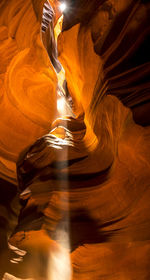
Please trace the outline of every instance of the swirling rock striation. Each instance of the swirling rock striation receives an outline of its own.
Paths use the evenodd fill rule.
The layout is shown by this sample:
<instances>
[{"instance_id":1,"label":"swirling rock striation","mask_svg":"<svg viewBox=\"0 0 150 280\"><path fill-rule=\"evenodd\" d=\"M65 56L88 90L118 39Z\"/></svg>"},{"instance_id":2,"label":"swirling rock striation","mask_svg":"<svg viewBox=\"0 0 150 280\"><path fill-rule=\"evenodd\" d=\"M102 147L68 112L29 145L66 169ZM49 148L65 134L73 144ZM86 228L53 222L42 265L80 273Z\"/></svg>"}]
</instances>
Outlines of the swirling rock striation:
<instances>
[{"instance_id":1,"label":"swirling rock striation","mask_svg":"<svg viewBox=\"0 0 150 280\"><path fill-rule=\"evenodd\" d=\"M73 101L72 109L76 117L66 117L56 120L50 133L44 135L51 126L56 108L51 99L51 108L49 116L46 110L48 93L56 90L56 74L50 64L47 54L39 38L39 23L35 21L37 39L36 43L26 40L18 41L15 57L11 60L9 56L4 62L3 67L9 63L6 73L1 73L5 80L5 87L2 81L2 86L6 91L1 100L7 99L24 117L28 118L28 123L32 123L31 138L16 150L13 142L11 143L17 155L26 148L17 161L17 171L18 185L21 196L21 209L17 226L9 241L13 245L27 252L22 263L8 264L5 272L13 274L21 278L39 278L50 279L48 266L53 268L53 256L70 256L72 273L71 279L95 279L131 279L148 280L150 273L149 267L150 249L150 228L149 224L150 196L149 186L150 178L150 133L148 112L149 108L149 51L147 45L149 33L148 17L149 7L148 1L82 1L67 1L71 8L64 15L63 31L60 35L58 41L59 58L66 72L67 87ZM34 1L30 11L40 17L43 1ZM41 91L43 95L42 99L40 94L34 97L34 90ZM2 38L5 38L6 27L1 30ZM4 0L1 5L4 15L6 6ZM35 124L43 128L39 132L35 129ZM7 157L8 161L16 162L16 158ZM36 103L34 108L31 107L32 97ZM16 130L16 142L20 135ZM23 139L28 136L24 129ZM43 136L33 143L43 132ZM24 95L24 104L20 101ZM27 8L27 20L29 11Z\"/></svg>"}]
</instances>

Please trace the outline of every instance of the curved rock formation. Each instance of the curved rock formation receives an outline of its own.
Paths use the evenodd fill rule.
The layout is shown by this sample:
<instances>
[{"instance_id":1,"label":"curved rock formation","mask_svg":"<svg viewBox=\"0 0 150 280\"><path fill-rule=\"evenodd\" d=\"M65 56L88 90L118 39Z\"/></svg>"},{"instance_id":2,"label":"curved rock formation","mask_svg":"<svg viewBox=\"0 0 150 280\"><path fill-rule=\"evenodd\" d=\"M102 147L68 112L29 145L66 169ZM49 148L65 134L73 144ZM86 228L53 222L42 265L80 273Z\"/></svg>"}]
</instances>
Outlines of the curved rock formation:
<instances>
[{"instance_id":1,"label":"curved rock formation","mask_svg":"<svg viewBox=\"0 0 150 280\"><path fill-rule=\"evenodd\" d=\"M33 8L32 1L14 1L2 1L1 6L1 28L1 50L0 48L1 57L1 123L0 127L1 131L1 153L2 157L1 164L1 176L13 178L15 175L15 165L12 163L16 163L19 153L26 147L33 143L37 137L41 136L49 131L52 123L56 116L56 94L57 78L54 70L40 38L40 25L36 18Z\"/></svg>"},{"instance_id":2,"label":"curved rock formation","mask_svg":"<svg viewBox=\"0 0 150 280\"><path fill-rule=\"evenodd\" d=\"M10 279L10 274L20 278L47 279L85 279L89 280L108 279L129 279L148 280L150 273L149 267L150 251L150 228L149 224L150 196L149 186L150 178L150 169L149 86L149 53L148 46L149 28L148 15L150 7L149 1L98 0L90 1L66 1L68 8L64 14L63 30L58 39L58 49L59 59L65 70L66 80L64 84L66 102L70 103L74 116L61 116L56 107L59 83L55 69L55 63L51 62L51 45L46 45L41 35L40 26L44 1L12 1L1 1L0 7L1 17L0 37L2 42L0 52L3 60L1 74L1 102L2 118L0 147L1 151L1 188L3 192L1 204L1 233L3 240L1 264L1 275L5 274L4 279ZM10 246L11 251L7 249L6 233L11 230ZM57 21L57 1L50 1L56 15L55 24ZM16 197L17 188L20 194L20 207ZM17 214L19 216L16 228L12 232ZM11 212L13 224L9 223L9 213ZM17 162L17 177L15 170Z\"/></svg>"}]
</instances>

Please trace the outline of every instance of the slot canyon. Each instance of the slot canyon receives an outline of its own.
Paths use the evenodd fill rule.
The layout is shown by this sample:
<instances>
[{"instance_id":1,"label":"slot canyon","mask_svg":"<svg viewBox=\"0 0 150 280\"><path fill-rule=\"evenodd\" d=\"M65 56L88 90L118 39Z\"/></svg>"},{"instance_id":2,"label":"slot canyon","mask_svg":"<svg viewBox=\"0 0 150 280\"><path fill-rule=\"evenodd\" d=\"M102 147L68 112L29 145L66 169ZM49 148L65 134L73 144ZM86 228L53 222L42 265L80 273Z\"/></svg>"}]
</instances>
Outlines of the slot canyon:
<instances>
[{"instance_id":1,"label":"slot canyon","mask_svg":"<svg viewBox=\"0 0 150 280\"><path fill-rule=\"evenodd\" d=\"M21 279L38 280L150 280L150 126L150 52L149 43L150 27L149 22L150 0L64 0L0 0L0 150L0 279L5 280Z\"/></svg>"}]
</instances>

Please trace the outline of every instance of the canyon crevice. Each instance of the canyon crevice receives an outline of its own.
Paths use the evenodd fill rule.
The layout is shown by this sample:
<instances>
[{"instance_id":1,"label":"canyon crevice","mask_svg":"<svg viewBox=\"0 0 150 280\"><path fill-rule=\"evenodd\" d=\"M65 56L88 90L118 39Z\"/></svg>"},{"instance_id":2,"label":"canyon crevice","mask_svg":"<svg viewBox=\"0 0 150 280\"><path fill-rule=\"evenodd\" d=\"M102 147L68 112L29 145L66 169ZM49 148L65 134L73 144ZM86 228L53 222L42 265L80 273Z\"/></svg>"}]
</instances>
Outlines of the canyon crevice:
<instances>
[{"instance_id":1,"label":"canyon crevice","mask_svg":"<svg viewBox=\"0 0 150 280\"><path fill-rule=\"evenodd\" d=\"M118 280L150 280L149 262L150 258L150 134L150 83L149 78L150 70L148 42L150 29L149 24L150 2L142 0L95 0L65 1L67 7L62 16L59 7L61 1L27 0L1 0L0 7L0 108L1 113L0 128L0 276L2 280L17 279L97 280L101 279Z\"/></svg>"}]
</instances>

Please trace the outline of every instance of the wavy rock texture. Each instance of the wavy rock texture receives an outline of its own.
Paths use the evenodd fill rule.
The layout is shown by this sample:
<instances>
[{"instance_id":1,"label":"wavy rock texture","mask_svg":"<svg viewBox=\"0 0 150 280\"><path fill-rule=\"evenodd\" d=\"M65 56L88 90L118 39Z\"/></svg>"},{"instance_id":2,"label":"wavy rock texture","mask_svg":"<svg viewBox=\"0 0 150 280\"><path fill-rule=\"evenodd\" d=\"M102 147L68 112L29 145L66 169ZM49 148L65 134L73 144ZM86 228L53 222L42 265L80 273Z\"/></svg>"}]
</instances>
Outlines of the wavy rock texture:
<instances>
[{"instance_id":1,"label":"wavy rock texture","mask_svg":"<svg viewBox=\"0 0 150 280\"><path fill-rule=\"evenodd\" d=\"M2 191L1 208L1 235L3 239L1 259L1 275L5 274L4 279L11 279L10 274L20 278L74 280L79 279L83 280L115 279L120 280L129 279L148 280L150 276L149 262L150 256L150 220L149 216L150 206L150 164L149 91L149 52L147 44L149 33L148 15L149 9L149 1L119 1L115 0L105 1L68 1L68 12L64 13L63 31L60 35L58 41L59 58L66 72L67 87L73 101L72 109L76 116L57 119L56 100L57 76L40 39L40 21L43 1L12 1L1 1L0 7L1 15L1 43L0 51L2 58L1 83L1 140L0 144L1 154L1 187ZM17 178L21 201L19 207L16 197L17 188L14 184L16 176L15 169L17 161ZM6 234L11 229L10 250L5 248L7 243ZM17 225L12 234L18 209L21 208ZM10 212L13 221L9 224Z\"/></svg>"},{"instance_id":2,"label":"wavy rock texture","mask_svg":"<svg viewBox=\"0 0 150 280\"><path fill-rule=\"evenodd\" d=\"M19 153L26 147L33 143L37 138L50 130L51 124L55 117L56 111L56 93L57 80L56 75L40 39L40 26L36 18L31 1L14 1L2 1L1 4L0 30L1 38L0 54L1 60L1 117L1 123L0 127L1 131L1 176L12 179L15 178L15 166Z\"/></svg>"}]
</instances>

